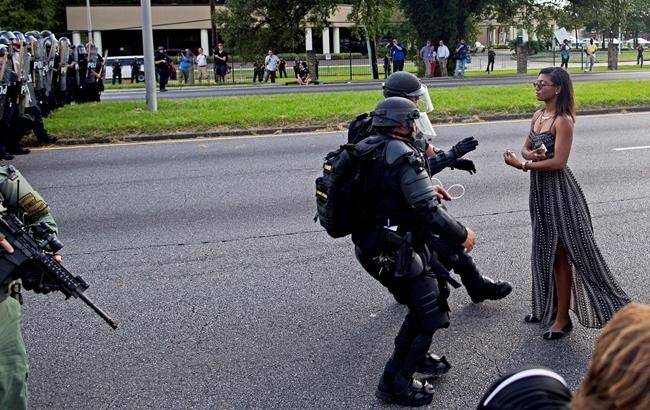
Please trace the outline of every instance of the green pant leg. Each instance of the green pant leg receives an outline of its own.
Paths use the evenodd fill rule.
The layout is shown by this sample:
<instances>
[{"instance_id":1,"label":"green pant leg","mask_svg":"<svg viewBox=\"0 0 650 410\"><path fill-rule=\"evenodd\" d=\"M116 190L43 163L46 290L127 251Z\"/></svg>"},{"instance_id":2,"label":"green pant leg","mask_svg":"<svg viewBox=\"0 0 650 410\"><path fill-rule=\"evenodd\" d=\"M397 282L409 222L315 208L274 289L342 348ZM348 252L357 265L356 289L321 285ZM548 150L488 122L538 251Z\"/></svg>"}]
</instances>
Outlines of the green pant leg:
<instances>
[{"instance_id":1,"label":"green pant leg","mask_svg":"<svg viewBox=\"0 0 650 410\"><path fill-rule=\"evenodd\" d=\"M20 304L14 298L8 297L0 303L0 408L5 409L18 410L27 408L27 385L28 369L26 352L21 332L21 311Z\"/></svg>"}]
</instances>

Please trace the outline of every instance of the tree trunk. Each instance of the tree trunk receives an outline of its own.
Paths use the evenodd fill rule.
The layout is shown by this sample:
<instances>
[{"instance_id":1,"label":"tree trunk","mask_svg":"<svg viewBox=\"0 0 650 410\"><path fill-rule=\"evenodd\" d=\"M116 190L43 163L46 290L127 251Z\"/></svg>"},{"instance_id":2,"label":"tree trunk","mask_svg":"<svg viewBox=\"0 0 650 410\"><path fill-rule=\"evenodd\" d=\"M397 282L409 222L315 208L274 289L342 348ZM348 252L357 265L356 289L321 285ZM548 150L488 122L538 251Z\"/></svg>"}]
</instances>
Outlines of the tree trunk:
<instances>
[{"instance_id":1,"label":"tree trunk","mask_svg":"<svg viewBox=\"0 0 650 410\"><path fill-rule=\"evenodd\" d=\"M517 46L517 73L520 74L526 74L527 72L527 59L528 55L527 50L527 46L522 44Z\"/></svg>"},{"instance_id":2,"label":"tree trunk","mask_svg":"<svg viewBox=\"0 0 650 410\"><path fill-rule=\"evenodd\" d=\"M618 45L612 43L614 42L610 40L608 47L608 70L617 70L618 68Z\"/></svg>"}]
</instances>

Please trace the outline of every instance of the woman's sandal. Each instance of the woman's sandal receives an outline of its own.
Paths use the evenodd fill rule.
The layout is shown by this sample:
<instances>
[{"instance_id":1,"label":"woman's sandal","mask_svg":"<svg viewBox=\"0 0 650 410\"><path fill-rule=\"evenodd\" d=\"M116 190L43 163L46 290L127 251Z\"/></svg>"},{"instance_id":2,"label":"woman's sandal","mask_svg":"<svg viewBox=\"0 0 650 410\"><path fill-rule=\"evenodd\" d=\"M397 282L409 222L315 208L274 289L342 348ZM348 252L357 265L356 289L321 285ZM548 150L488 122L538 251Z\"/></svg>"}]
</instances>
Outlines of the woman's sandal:
<instances>
[{"instance_id":1,"label":"woman's sandal","mask_svg":"<svg viewBox=\"0 0 650 410\"><path fill-rule=\"evenodd\" d=\"M529 314L524 317L524 322L529 323L538 323L542 321L533 314Z\"/></svg>"},{"instance_id":2,"label":"woman's sandal","mask_svg":"<svg viewBox=\"0 0 650 410\"><path fill-rule=\"evenodd\" d=\"M560 339L566 336L572 331L573 327L572 323L570 320L561 330L557 332L550 330L550 329L545 332L542 337L546 340L555 340Z\"/></svg>"}]
</instances>

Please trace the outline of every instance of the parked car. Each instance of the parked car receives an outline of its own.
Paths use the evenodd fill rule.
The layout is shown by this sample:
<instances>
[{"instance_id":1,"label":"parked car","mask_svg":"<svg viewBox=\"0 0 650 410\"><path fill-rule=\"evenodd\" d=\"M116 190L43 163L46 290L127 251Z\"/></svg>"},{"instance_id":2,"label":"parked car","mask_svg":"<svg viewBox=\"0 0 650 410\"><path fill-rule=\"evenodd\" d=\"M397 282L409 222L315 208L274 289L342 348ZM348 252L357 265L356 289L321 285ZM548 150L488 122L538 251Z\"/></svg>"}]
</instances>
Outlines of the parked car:
<instances>
[{"instance_id":1,"label":"parked car","mask_svg":"<svg viewBox=\"0 0 650 410\"><path fill-rule=\"evenodd\" d=\"M144 69L144 56L118 56L112 57L108 56L106 63L106 79L108 80L112 79L112 65L115 60L119 60L122 65L122 78L123 80L131 78L131 64L133 60L137 58L140 63L140 72L137 76L137 82L144 82L145 77L143 69Z\"/></svg>"}]
</instances>

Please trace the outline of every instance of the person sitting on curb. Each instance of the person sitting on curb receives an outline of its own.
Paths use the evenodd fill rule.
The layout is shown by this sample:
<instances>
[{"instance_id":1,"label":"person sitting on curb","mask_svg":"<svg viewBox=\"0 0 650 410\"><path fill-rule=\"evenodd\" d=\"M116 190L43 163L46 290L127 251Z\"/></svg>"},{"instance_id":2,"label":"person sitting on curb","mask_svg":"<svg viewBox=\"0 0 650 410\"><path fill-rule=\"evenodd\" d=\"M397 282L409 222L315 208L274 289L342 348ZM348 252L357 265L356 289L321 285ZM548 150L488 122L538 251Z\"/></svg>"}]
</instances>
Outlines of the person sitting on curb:
<instances>
[{"instance_id":1,"label":"person sitting on curb","mask_svg":"<svg viewBox=\"0 0 650 410\"><path fill-rule=\"evenodd\" d=\"M296 77L299 84L302 85L308 85L312 80L310 72L308 67L307 66L306 62L301 62L299 67L298 72Z\"/></svg>"}]
</instances>

